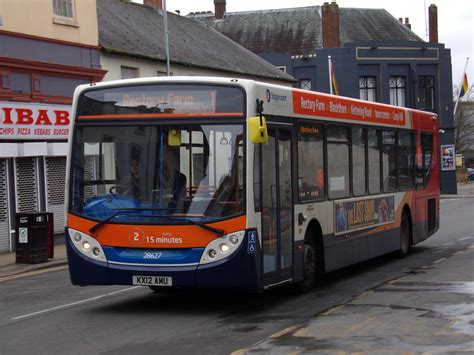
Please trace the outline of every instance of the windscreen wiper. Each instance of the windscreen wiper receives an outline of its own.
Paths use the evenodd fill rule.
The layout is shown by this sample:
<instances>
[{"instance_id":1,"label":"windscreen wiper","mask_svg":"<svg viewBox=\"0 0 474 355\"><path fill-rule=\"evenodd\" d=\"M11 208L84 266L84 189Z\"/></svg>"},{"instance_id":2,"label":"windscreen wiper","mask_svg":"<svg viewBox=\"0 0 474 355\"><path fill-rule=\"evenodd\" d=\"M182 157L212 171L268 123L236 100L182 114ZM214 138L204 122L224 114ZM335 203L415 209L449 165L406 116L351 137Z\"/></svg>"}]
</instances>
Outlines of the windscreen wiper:
<instances>
[{"instance_id":1,"label":"windscreen wiper","mask_svg":"<svg viewBox=\"0 0 474 355\"><path fill-rule=\"evenodd\" d=\"M175 211L178 209L172 208L123 208L125 209L120 209L116 212L110 216L105 219L100 221L95 225L88 230L92 234L98 230L102 226L114 218L118 215L125 212L136 211L144 211L148 210L153 211L166 211L171 210ZM148 216L151 217L156 217L165 218L171 220L181 220L198 226L214 233L219 237L222 237L225 233L225 231L219 228L212 227L208 225L198 222L188 218L174 217L166 215L161 215L157 216Z\"/></svg>"},{"instance_id":2,"label":"windscreen wiper","mask_svg":"<svg viewBox=\"0 0 474 355\"><path fill-rule=\"evenodd\" d=\"M124 212L128 212L134 209L121 209L119 210L103 220L100 221L92 227L89 230L90 233L93 234L102 226L114 218L118 215Z\"/></svg>"},{"instance_id":3,"label":"windscreen wiper","mask_svg":"<svg viewBox=\"0 0 474 355\"><path fill-rule=\"evenodd\" d=\"M170 208L124 208L120 209L112 209L116 211L117 211L110 216L105 219L100 221L95 225L88 230L92 234L97 231L100 227L114 218L118 215L124 213L122 212L139 211L152 210L156 210L160 211L161 210L165 211L172 210L174 211L178 209Z\"/></svg>"},{"instance_id":4,"label":"windscreen wiper","mask_svg":"<svg viewBox=\"0 0 474 355\"><path fill-rule=\"evenodd\" d=\"M167 219L174 220L179 220L187 222L198 226L214 233L219 237L221 237L226 233L223 229L212 227L203 223L201 223L185 217L161 216L158 217L163 217Z\"/></svg>"}]
</instances>

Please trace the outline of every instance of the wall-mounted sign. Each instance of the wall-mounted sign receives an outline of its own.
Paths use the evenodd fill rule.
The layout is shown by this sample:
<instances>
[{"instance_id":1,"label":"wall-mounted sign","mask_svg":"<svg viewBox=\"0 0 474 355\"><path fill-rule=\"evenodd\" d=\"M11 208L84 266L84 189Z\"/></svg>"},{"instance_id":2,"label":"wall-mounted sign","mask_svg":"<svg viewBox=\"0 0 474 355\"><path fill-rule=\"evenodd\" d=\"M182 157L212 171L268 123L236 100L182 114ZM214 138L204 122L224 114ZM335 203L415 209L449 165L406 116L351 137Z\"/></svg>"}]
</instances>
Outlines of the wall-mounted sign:
<instances>
[{"instance_id":1,"label":"wall-mounted sign","mask_svg":"<svg viewBox=\"0 0 474 355\"><path fill-rule=\"evenodd\" d=\"M35 103L0 102L0 140L68 140L71 106L67 105L40 104Z\"/></svg>"},{"instance_id":2,"label":"wall-mounted sign","mask_svg":"<svg viewBox=\"0 0 474 355\"><path fill-rule=\"evenodd\" d=\"M441 145L441 165L442 171L446 171L455 170L455 146L453 145Z\"/></svg>"}]
</instances>

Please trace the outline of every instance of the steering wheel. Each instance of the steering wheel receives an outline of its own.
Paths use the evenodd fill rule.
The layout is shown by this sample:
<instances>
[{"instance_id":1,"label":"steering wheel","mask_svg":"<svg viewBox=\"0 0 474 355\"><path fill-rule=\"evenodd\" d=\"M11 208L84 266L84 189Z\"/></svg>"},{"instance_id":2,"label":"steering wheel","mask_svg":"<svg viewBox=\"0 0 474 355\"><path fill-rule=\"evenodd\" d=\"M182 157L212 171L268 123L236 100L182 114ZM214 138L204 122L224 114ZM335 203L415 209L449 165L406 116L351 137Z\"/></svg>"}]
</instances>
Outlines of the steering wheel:
<instances>
[{"instance_id":1,"label":"steering wheel","mask_svg":"<svg viewBox=\"0 0 474 355\"><path fill-rule=\"evenodd\" d=\"M121 190L120 192L121 195L125 195L129 193L130 189L131 189L130 186L123 185L117 184L118 185L114 185L109 188L109 193L112 194L119 194L119 192L116 190L120 189Z\"/></svg>"}]
</instances>

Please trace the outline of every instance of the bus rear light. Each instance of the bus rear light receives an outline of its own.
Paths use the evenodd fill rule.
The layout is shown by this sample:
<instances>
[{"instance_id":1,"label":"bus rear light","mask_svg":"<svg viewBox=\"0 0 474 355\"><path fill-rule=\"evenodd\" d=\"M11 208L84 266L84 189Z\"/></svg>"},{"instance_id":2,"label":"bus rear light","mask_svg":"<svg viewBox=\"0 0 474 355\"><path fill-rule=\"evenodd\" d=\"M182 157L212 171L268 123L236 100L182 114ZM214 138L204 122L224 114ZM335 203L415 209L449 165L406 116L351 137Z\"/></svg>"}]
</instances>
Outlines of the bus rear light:
<instances>
[{"instance_id":1,"label":"bus rear light","mask_svg":"<svg viewBox=\"0 0 474 355\"><path fill-rule=\"evenodd\" d=\"M227 253L229 250L230 249L228 245L224 243L220 245L219 248L222 253Z\"/></svg>"},{"instance_id":2,"label":"bus rear light","mask_svg":"<svg viewBox=\"0 0 474 355\"><path fill-rule=\"evenodd\" d=\"M217 256L217 254L216 250L212 249L211 248L208 252L209 257L213 259Z\"/></svg>"},{"instance_id":3,"label":"bus rear light","mask_svg":"<svg viewBox=\"0 0 474 355\"><path fill-rule=\"evenodd\" d=\"M97 257L101 254L99 253L101 253L99 248L95 247L94 247L92 251L93 255Z\"/></svg>"}]
</instances>

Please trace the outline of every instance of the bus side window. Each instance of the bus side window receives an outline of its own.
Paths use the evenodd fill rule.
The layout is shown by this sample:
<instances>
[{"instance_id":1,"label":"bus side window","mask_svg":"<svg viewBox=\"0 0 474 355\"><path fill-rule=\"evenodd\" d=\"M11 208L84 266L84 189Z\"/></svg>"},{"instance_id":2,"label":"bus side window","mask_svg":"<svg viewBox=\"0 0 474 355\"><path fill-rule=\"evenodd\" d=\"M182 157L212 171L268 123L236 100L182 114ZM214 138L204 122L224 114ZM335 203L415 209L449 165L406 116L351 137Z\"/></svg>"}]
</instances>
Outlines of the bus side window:
<instances>
[{"instance_id":1,"label":"bus side window","mask_svg":"<svg viewBox=\"0 0 474 355\"><path fill-rule=\"evenodd\" d=\"M353 189L354 196L361 196L366 194L366 149L367 145L366 140L366 129L361 127L352 127L352 169L353 175L352 179Z\"/></svg>"},{"instance_id":2,"label":"bus side window","mask_svg":"<svg viewBox=\"0 0 474 355\"><path fill-rule=\"evenodd\" d=\"M369 191L370 194L376 194L380 193L381 180L381 176L380 172L381 168L380 163L380 130L373 128L369 128L368 133L368 151Z\"/></svg>"},{"instance_id":3,"label":"bus side window","mask_svg":"<svg viewBox=\"0 0 474 355\"><path fill-rule=\"evenodd\" d=\"M322 199L325 195L324 159L323 144L323 129L322 125L306 123L301 123L298 127L298 190L299 200L303 202Z\"/></svg>"},{"instance_id":4,"label":"bus side window","mask_svg":"<svg viewBox=\"0 0 474 355\"><path fill-rule=\"evenodd\" d=\"M349 131L348 127L340 126L328 126L327 133L327 151L328 173L328 194L330 199L335 199L348 197L350 192L349 157Z\"/></svg>"},{"instance_id":5,"label":"bus side window","mask_svg":"<svg viewBox=\"0 0 474 355\"><path fill-rule=\"evenodd\" d=\"M432 161L433 149L433 137L431 133L423 133L422 136L422 140L423 162L424 182L425 186L426 186L429 180Z\"/></svg>"},{"instance_id":6,"label":"bus side window","mask_svg":"<svg viewBox=\"0 0 474 355\"><path fill-rule=\"evenodd\" d=\"M383 130L382 133L382 164L383 182L383 186L384 192L391 192L396 191L397 187L397 133L394 131Z\"/></svg>"},{"instance_id":7,"label":"bus side window","mask_svg":"<svg viewBox=\"0 0 474 355\"><path fill-rule=\"evenodd\" d=\"M400 189L410 189L414 187L414 171L415 165L413 148L414 148L413 140L413 136L412 132L406 131L399 131L399 140L398 163L398 171L399 185Z\"/></svg>"}]
</instances>

